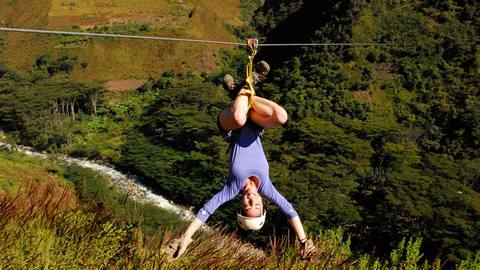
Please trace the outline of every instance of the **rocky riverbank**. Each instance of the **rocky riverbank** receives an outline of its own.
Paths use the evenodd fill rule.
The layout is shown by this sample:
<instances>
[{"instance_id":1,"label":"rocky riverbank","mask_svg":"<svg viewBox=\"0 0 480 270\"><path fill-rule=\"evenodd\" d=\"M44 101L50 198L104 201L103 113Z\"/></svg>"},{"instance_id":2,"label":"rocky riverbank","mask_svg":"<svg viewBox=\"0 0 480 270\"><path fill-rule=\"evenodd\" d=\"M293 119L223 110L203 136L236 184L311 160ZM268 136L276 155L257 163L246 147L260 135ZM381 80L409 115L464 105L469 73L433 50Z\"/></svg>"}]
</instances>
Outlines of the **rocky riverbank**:
<instances>
[{"instance_id":1,"label":"rocky riverbank","mask_svg":"<svg viewBox=\"0 0 480 270\"><path fill-rule=\"evenodd\" d=\"M112 184L131 198L136 201L143 203L151 203L158 207L175 213L186 220L190 220L194 216L192 212L183 207L179 206L159 195L154 193L151 189L141 184L136 176L124 174L107 165L101 164L97 162L84 159L74 158L63 155L55 155L44 152L39 152L29 147L16 145L13 145L0 141L0 147L4 147L11 150L21 152L27 155L42 158L50 158L54 160L61 161L76 165L93 170L106 176L110 179Z\"/></svg>"}]
</instances>

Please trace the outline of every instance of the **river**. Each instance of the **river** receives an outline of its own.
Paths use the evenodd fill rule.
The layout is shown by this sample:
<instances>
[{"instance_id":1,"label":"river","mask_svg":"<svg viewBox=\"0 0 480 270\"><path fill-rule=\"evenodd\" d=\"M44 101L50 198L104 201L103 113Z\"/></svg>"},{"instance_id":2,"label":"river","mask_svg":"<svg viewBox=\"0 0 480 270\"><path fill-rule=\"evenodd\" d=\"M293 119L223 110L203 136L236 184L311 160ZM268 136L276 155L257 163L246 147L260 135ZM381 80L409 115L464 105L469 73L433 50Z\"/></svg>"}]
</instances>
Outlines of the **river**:
<instances>
[{"instance_id":1,"label":"river","mask_svg":"<svg viewBox=\"0 0 480 270\"><path fill-rule=\"evenodd\" d=\"M39 152L29 147L17 145L13 146L7 143L0 141L0 147L5 147L9 149L23 153L29 156L33 156L45 159L50 158L54 160L59 160L93 170L109 178L112 184L118 188L122 192L129 195L129 197L138 202L145 203L150 203L156 206L174 213L178 215L185 220L189 220L195 215L191 211L170 201L159 195L154 193L151 189L141 184L137 177L132 175L128 175L120 172L111 167L90 160L74 158L63 155L56 155L43 152Z\"/></svg>"}]
</instances>

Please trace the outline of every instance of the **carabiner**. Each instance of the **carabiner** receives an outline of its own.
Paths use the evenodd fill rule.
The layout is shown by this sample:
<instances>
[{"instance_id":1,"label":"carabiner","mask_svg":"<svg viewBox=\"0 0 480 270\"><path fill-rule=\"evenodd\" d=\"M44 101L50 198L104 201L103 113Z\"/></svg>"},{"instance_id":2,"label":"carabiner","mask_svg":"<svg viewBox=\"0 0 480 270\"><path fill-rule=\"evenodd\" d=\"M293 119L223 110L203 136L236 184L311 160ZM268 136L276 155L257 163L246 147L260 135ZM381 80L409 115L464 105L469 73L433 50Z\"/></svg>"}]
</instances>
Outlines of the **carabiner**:
<instances>
[{"instance_id":1,"label":"carabiner","mask_svg":"<svg viewBox=\"0 0 480 270\"><path fill-rule=\"evenodd\" d=\"M255 55L258 47L258 40L254 38L249 38L251 39L247 39L247 54L250 56Z\"/></svg>"}]
</instances>

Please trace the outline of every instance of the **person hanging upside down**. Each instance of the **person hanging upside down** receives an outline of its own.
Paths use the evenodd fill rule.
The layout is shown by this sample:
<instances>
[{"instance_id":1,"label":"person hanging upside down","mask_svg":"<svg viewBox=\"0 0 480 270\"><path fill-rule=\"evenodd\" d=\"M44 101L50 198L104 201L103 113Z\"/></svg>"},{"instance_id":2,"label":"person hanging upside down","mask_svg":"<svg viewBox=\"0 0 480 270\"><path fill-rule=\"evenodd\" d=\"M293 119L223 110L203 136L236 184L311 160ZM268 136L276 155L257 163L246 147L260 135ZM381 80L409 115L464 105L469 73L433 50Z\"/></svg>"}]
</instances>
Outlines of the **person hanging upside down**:
<instances>
[{"instance_id":1,"label":"person hanging upside down","mask_svg":"<svg viewBox=\"0 0 480 270\"><path fill-rule=\"evenodd\" d=\"M181 238L177 239L166 248L166 254L170 250L171 259L175 259L181 256L192 241L192 236L219 206L232 199L241 192L242 196L240 210L237 214L237 220L240 227L245 230L260 230L264 224L266 215L260 193L276 204L287 218L301 244L300 256L304 259L310 258L316 250L312 240L307 239L301 222L295 209L274 187L269 176L269 167L261 141L261 136L263 129L277 127L287 122L288 116L284 108L272 101L254 95L244 82L239 85L235 85L233 77L227 74L224 79L224 87L233 101L231 105L222 110L217 117L217 123L220 130L231 143L229 175L222 190L212 197L199 211ZM257 83L268 73L270 68L265 61L261 61L256 66L253 76L253 84Z\"/></svg>"}]
</instances>

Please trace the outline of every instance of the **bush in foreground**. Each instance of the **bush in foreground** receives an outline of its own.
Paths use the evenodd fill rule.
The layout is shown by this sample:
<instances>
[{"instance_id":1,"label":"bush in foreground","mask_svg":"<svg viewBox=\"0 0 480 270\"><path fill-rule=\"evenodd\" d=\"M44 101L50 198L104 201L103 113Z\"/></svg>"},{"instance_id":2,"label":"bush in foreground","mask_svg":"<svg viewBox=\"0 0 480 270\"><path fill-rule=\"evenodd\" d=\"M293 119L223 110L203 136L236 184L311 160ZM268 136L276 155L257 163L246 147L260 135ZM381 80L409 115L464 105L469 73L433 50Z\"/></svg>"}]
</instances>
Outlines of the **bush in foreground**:
<instances>
[{"instance_id":1,"label":"bush in foreground","mask_svg":"<svg viewBox=\"0 0 480 270\"><path fill-rule=\"evenodd\" d=\"M323 231L315 240L318 250L317 254L309 261L302 261L296 254L295 243L289 242L287 237L279 239L271 239L268 250L261 250L247 243L241 241L233 234L228 234L216 228L202 232L184 256L176 261L169 263L159 250L180 234L180 230L174 231L161 230L148 239L139 228L127 223L115 222L107 209L98 207L94 199L85 207L68 187L58 187L53 183L45 186L33 185L21 188L16 196L0 193L0 264L0 269L34 269L38 268L65 269L244 269L440 269L440 261L433 265L422 261L420 250L421 240L402 241L391 254L389 259L383 262L367 255L355 257L350 250L350 240L344 241L342 229ZM480 252L477 257L460 263L459 269L480 269Z\"/></svg>"}]
</instances>

